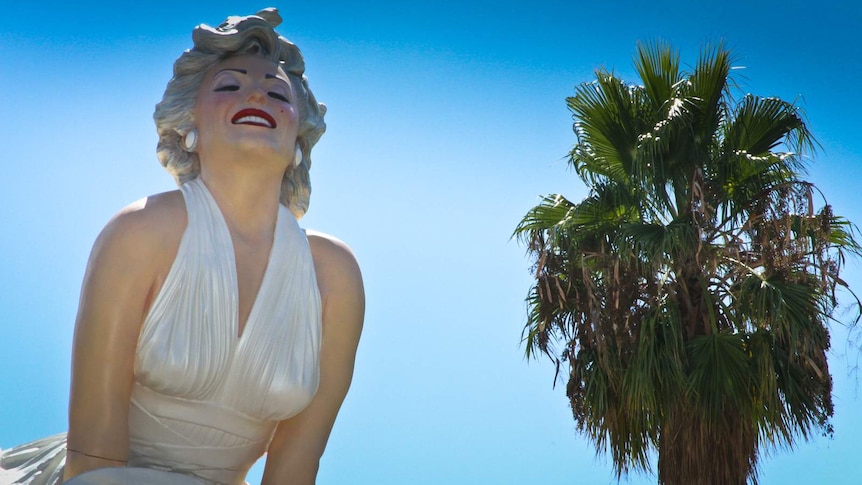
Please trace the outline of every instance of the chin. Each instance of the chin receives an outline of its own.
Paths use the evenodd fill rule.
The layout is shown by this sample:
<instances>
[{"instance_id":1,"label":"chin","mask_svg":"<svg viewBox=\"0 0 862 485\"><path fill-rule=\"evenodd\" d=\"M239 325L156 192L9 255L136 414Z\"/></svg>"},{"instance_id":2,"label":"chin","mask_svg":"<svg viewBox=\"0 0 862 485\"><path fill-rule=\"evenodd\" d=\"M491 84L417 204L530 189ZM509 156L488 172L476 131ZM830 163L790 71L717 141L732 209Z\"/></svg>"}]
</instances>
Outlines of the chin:
<instances>
[{"instance_id":1,"label":"chin","mask_svg":"<svg viewBox=\"0 0 862 485\"><path fill-rule=\"evenodd\" d=\"M284 162L290 159L291 155L290 151L279 145L275 145L257 140L244 140L233 145L234 150L239 157L251 157L259 160L266 159L280 160Z\"/></svg>"}]
</instances>

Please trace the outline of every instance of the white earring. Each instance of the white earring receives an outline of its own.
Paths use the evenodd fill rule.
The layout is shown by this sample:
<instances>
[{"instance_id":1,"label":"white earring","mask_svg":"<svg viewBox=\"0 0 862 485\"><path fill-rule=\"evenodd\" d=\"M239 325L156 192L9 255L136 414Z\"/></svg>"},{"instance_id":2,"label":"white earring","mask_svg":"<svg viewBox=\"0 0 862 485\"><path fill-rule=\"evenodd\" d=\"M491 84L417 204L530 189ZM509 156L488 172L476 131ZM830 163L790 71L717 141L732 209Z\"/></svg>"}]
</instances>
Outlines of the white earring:
<instances>
[{"instance_id":1,"label":"white earring","mask_svg":"<svg viewBox=\"0 0 862 485\"><path fill-rule=\"evenodd\" d=\"M294 167L298 167L302 162L303 160L303 156L301 148L297 145L295 150Z\"/></svg>"},{"instance_id":2,"label":"white earring","mask_svg":"<svg viewBox=\"0 0 862 485\"><path fill-rule=\"evenodd\" d=\"M183 143L185 150L189 152L193 152L195 150L197 142L197 133L195 129L193 129L187 133L184 138Z\"/></svg>"}]
</instances>

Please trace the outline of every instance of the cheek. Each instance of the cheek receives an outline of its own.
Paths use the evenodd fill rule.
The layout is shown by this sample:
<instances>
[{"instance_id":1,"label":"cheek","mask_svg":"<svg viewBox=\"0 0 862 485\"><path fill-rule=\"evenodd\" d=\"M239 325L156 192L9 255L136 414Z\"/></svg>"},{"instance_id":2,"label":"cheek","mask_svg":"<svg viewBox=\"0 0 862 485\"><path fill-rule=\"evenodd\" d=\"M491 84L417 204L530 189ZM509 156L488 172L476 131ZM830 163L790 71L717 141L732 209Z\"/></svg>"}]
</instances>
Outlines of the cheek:
<instances>
[{"instance_id":1,"label":"cheek","mask_svg":"<svg viewBox=\"0 0 862 485\"><path fill-rule=\"evenodd\" d=\"M281 114L287 122L290 127L291 131L296 131L298 128L299 116L297 110L292 107L287 108L283 107L279 109Z\"/></svg>"},{"instance_id":2,"label":"cheek","mask_svg":"<svg viewBox=\"0 0 862 485\"><path fill-rule=\"evenodd\" d=\"M195 114L199 121L210 120L214 119L219 112L223 110L224 100L213 96L211 96L201 102L197 103L195 109Z\"/></svg>"}]
</instances>

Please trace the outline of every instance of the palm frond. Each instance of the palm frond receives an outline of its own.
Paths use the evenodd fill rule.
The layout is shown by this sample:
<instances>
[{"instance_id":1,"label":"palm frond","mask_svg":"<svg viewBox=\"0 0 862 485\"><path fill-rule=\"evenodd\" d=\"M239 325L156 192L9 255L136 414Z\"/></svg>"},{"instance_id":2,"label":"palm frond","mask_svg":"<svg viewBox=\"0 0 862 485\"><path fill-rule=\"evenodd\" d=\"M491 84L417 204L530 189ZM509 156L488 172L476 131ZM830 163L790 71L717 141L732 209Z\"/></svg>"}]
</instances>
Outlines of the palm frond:
<instances>
[{"instance_id":1,"label":"palm frond","mask_svg":"<svg viewBox=\"0 0 862 485\"><path fill-rule=\"evenodd\" d=\"M744 152L755 156L759 156L770 153L781 145L785 145L790 152L804 155L813 153L816 143L800 114L799 108L792 104L777 98L763 98L748 94L738 104L726 126L724 134L723 149L727 152ZM788 160L799 160L794 158L783 157Z\"/></svg>"},{"instance_id":2,"label":"palm frond","mask_svg":"<svg viewBox=\"0 0 862 485\"><path fill-rule=\"evenodd\" d=\"M628 183L634 165L638 136L642 122L639 118L642 110L638 102L643 98L636 94L639 88L625 84L611 73L600 69L594 82L580 85L576 90L575 96L567 98L568 107L577 120L575 127L579 142L570 154L570 161L580 175L586 172L596 175L602 175L617 183Z\"/></svg>"},{"instance_id":3,"label":"palm frond","mask_svg":"<svg viewBox=\"0 0 862 485\"><path fill-rule=\"evenodd\" d=\"M674 51L669 44L658 41L645 44L638 43L634 62L635 68L644 86L646 97L655 112L667 111L672 108L666 105L675 97L675 87L681 79L679 70L680 62L678 52Z\"/></svg>"},{"instance_id":4,"label":"palm frond","mask_svg":"<svg viewBox=\"0 0 862 485\"><path fill-rule=\"evenodd\" d=\"M725 119L727 106L726 97L732 63L731 53L720 43L716 45L709 45L702 49L700 56L688 83L683 90L687 97L693 101L698 113L696 123L692 127L692 135L699 144L710 144L717 132L720 125Z\"/></svg>"}]
</instances>

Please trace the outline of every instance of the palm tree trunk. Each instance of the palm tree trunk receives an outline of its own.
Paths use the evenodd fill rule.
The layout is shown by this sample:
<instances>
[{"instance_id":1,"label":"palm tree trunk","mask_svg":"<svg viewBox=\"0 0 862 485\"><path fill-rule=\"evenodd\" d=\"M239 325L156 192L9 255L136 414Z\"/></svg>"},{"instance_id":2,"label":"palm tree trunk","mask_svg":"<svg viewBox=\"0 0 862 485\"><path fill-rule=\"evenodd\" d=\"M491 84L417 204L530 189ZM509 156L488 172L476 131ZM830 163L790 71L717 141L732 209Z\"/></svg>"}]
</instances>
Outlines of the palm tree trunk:
<instances>
[{"instance_id":1,"label":"palm tree trunk","mask_svg":"<svg viewBox=\"0 0 862 485\"><path fill-rule=\"evenodd\" d=\"M727 410L717 419L707 417L707 411L686 397L680 397L672 415L666 420L658 441L658 483L664 485L745 485L748 479L755 476L753 473L757 456L756 439L752 423L742 423L738 413Z\"/></svg>"}]
</instances>

